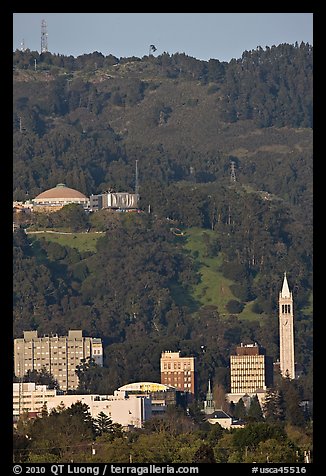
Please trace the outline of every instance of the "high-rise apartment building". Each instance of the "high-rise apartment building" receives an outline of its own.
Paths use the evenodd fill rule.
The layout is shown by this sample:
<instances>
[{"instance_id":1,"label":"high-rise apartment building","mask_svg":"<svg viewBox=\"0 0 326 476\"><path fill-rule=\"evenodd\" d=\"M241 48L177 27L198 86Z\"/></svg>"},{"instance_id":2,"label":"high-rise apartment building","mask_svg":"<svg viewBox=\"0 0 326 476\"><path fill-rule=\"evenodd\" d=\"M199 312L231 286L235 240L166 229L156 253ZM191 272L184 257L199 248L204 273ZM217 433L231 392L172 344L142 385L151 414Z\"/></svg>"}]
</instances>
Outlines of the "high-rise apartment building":
<instances>
[{"instance_id":1,"label":"high-rise apartment building","mask_svg":"<svg viewBox=\"0 0 326 476\"><path fill-rule=\"evenodd\" d=\"M282 289L279 295L279 326L280 348L280 370L283 377L287 377L291 379L295 378L294 344L294 325L293 302L292 294L289 290L286 274L285 272Z\"/></svg>"},{"instance_id":2,"label":"high-rise apartment building","mask_svg":"<svg viewBox=\"0 0 326 476\"><path fill-rule=\"evenodd\" d=\"M24 338L18 338L14 340L14 371L16 377L23 377L27 372L35 370L40 371L43 367L57 380L61 390L70 390L78 388L78 378L75 371L82 359L93 358L99 366L103 366L103 349L101 339L89 337L83 337L81 330L69 330L68 336L62 336L55 335L39 337L37 331L24 331Z\"/></svg>"},{"instance_id":3,"label":"high-rise apartment building","mask_svg":"<svg viewBox=\"0 0 326 476\"><path fill-rule=\"evenodd\" d=\"M180 351L176 352L166 351L161 354L160 364L161 374L161 383L163 384L172 386L181 391L187 392L193 396L195 395L196 378L195 357L180 357Z\"/></svg>"},{"instance_id":4,"label":"high-rise apartment building","mask_svg":"<svg viewBox=\"0 0 326 476\"><path fill-rule=\"evenodd\" d=\"M236 348L236 355L230 355L231 373L231 394L253 394L258 390L266 390L266 358L257 344L248 344L246 345L242 344Z\"/></svg>"}]
</instances>

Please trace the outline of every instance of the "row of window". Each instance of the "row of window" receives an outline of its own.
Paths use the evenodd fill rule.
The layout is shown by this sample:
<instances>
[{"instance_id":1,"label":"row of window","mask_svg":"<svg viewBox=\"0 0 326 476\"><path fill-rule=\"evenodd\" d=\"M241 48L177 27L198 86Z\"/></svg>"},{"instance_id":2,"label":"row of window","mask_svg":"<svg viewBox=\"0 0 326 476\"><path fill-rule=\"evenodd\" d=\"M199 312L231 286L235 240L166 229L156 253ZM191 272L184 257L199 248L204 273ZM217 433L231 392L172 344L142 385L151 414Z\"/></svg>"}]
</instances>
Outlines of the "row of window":
<instances>
[{"instance_id":1,"label":"row of window","mask_svg":"<svg viewBox=\"0 0 326 476\"><path fill-rule=\"evenodd\" d=\"M189 363L183 363L183 367L181 362L177 362L173 363L173 367L172 368L172 363L163 362L163 368L166 369L171 369L173 368L175 370L183 368L183 369L191 369L191 364Z\"/></svg>"},{"instance_id":2,"label":"row of window","mask_svg":"<svg viewBox=\"0 0 326 476\"><path fill-rule=\"evenodd\" d=\"M82 354L85 352L82 350L78 351L76 351L72 353L66 353L65 351L61 351L57 352L58 351L50 352L42 352L40 351L34 352L33 355L56 355L60 354L64 356L68 355L73 356L77 354ZM30 355L33 353L30 353L24 352L26 353L22 355Z\"/></svg>"},{"instance_id":3,"label":"row of window","mask_svg":"<svg viewBox=\"0 0 326 476\"><path fill-rule=\"evenodd\" d=\"M176 371L178 372L171 371L167 371L169 372L164 372L165 376L166 374L171 375L191 375L192 372L190 371Z\"/></svg>"},{"instance_id":4,"label":"row of window","mask_svg":"<svg viewBox=\"0 0 326 476\"><path fill-rule=\"evenodd\" d=\"M255 376L259 377L264 376L265 372L264 371L256 372L250 372L248 371L244 372L240 370L233 370L235 369L231 370L231 376L242 376L246 377L251 376Z\"/></svg>"},{"instance_id":5,"label":"row of window","mask_svg":"<svg viewBox=\"0 0 326 476\"><path fill-rule=\"evenodd\" d=\"M52 395L45 394L43 397L43 395L39 396L34 396L34 401L36 397L37 398L42 398L41 403L45 400L43 399L53 398L54 395L50 394ZM25 401L23 402L26 403L31 403L31 401L25 399L30 399L31 397L30 395L26 395L22 394L20 398ZM19 396L17 395L18 396L13 396L13 401L19 401ZM35 401L35 403L40 403L40 401Z\"/></svg>"},{"instance_id":6,"label":"row of window","mask_svg":"<svg viewBox=\"0 0 326 476\"><path fill-rule=\"evenodd\" d=\"M51 362L51 366L55 366L62 365L69 368L70 366L75 367L75 365L70 363L71 362L67 362L67 364L63 363L65 362ZM32 362L29 363L25 363L24 366L30 368L38 366L39 367L43 365L42 363L34 363L34 361L32 366Z\"/></svg>"},{"instance_id":7,"label":"row of window","mask_svg":"<svg viewBox=\"0 0 326 476\"><path fill-rule=\"evenodd\" d=\"M182 379L183 378L179 379L173 378L168 377L167 379L170 383L171 381L174 382L190 382L192 381L191 377L189 377Z\"/></svg>"}]
</instances>

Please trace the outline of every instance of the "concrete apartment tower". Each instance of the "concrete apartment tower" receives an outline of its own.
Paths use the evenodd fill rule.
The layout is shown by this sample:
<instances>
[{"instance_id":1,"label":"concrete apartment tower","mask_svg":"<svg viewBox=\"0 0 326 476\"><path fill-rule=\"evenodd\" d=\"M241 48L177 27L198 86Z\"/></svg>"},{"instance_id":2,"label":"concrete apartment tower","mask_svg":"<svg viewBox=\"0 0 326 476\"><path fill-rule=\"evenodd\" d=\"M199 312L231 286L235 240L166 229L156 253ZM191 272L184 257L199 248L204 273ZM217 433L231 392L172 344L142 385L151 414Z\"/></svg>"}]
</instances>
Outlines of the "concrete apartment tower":
<instances>
[{"instance_id":1,"label":"concrete apartment tower","mask_svg":"<svg viewBox=\"0 0 326 476\"><path fill-rule=\"evenodd\" d=\"M16 377L23 377L27 372L35 370L40 371L44 368L57 380L61 390L75 390L78 386L78 377L75 372L82 359L86 359L92 357L97 365L103 366L103 351L101 338L83 337L82 330L69 330L68 336L61 336L55 335L39 337L37 331L24 331L23 338L14 339L14 371Z\"/></svg>"},{"instance_id":2,"label":"concrete apartment tower","mask_svg":"<svg viewBox=\"0 0 326 476\"><path fill-rule=\"evenodd\" d=\"M295 378L294 344L294 326L293 303L292 292L290 292L285 272L282 289L279 295L279 326L280 348L280 369L282 377L287 377L291 379Z\"/></svg>"}]
</instances>

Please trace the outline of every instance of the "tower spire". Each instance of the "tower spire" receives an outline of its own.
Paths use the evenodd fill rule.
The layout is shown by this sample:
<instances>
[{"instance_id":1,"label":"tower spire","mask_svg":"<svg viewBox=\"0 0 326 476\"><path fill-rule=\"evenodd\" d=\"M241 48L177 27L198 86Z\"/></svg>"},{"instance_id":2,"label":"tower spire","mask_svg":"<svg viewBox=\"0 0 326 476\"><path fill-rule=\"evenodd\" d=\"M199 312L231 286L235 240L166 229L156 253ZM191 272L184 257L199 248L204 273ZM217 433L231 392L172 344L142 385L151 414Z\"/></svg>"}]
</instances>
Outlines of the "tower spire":
<instances>
[{"instance_id":1,"label":"tower spire","mask_svg":"<svg viewBox=\"0 0 326 476\"><path fill-rule=\"evenodd\" d=\"M282 289L279 294L279 326L280 348L280 369L283 377L287 377L291 379L295 378L294 342L294 326L293 303L292 292L290 292L287 280L286 273L284 275Z\"/></svg>"},{"instance_id":2,"label":"tower spire","mask_svg":"<svg viewBox=\"0 0 326 476\"><path fill-rule=\"evenodd\" d=\"M290 293L288 284L286 274L286 272L284 272L284 277L283 284L282 288L281 295L282 298L286 298L291 297L291 293Z\"/></svg>"},{"instance_id":3,"label":"tower spire","mask_svg":"<svg viewBox=\"0 0 326 476\"><path fill-rule=\"evenodd\" d=\"M211 389L211 381L209 378L208 383L208 390L206 394L206 399L204 402L204 412L207 413L213 413L213 412L215 408L215 404L213 400L213 395Z\"/></svg>"}]
</instances>

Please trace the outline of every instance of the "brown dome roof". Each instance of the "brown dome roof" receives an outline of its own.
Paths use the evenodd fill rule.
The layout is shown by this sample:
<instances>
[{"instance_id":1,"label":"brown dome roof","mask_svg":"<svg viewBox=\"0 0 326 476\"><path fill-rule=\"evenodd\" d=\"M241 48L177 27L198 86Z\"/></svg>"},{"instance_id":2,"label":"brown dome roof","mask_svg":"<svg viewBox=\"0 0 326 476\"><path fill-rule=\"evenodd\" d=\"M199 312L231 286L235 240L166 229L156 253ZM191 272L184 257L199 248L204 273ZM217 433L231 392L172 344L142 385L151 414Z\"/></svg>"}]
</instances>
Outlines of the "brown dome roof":
<instances>
[{"instance_id":1,"label":"brown dome roof","mask_svg":"<svg viewBox=\"0 0 326 476\"><path fill-rule=\"evenodd\" d=\"M78 191L74 189L65 186L65 184L58 184L57 186L51 189L45 191L39 194L35 199L57 199L61 198L68 199L74 198L72 199L88 199L85 195Z\"/></svg>"}]
</instances>

